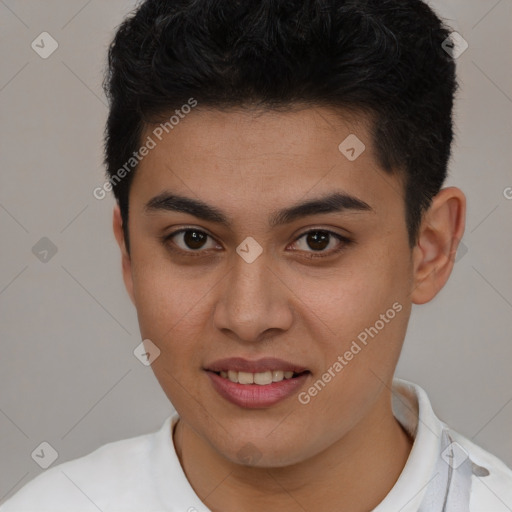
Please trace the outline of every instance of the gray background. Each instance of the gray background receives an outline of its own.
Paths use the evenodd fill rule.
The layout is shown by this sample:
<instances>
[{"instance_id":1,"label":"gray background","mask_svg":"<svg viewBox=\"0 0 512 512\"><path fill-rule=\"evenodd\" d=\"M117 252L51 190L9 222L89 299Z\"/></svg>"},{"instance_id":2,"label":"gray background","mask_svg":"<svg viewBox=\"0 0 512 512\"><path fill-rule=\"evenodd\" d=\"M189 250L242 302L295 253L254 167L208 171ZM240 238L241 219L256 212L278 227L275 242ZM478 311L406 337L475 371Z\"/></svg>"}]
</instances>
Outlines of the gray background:
<instances>
[{"instance_id":1,"label":"gray background","mask_svg":"<svg viewBox=\"0 0 512 512\"><path fill-rule=\"evenodd\" d=\"M43 440L49 442L58 452L57 464L86 454L105 443L155 430L168 415L171 407L152 373L134 357L133 351L140 341L135 311L122 284L118 249L111 230L112 197L96 201L91 190L103 183L102 136L107 110L101 84L107 45L122 17L131 10L135 2L124 0L0 0L0 156L0 228L1 232L0 301L0 503L42 471L30 455ZM430 395L436 413L451 426L512 465L512 343L511 201L505 197L504 190L511 186L512 68L510 64L512 0L486 1L433 1L434 8L469 42L469 48L457 61L461 85L456 110L457 136L448 184L460 185L468 197L467 229L452 277L443 291L430 304L415 307L397 375L422 385ZM57 40L60 47L45 60L31 48L32 41L45 30ZM44 236L56 245L58 252L45 263L32 254L32 247Z\"/></svg>"}]
</instances>

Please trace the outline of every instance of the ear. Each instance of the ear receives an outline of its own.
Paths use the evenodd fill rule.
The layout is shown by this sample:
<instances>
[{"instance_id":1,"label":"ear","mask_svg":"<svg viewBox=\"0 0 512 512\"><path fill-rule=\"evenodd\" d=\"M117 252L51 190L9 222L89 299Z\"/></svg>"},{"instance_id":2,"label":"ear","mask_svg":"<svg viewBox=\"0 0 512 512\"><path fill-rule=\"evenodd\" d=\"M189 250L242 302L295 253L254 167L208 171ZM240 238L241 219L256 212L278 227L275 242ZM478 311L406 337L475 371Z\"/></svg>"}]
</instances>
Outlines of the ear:
<instances>
[{"instance_id":1,"label":"ear","mask_svg":"<svg viewBox=\"0 0 512 512\"><path fill-rule=\"evenodd\" d=\"M465 229L466 199L462 191L455 187L449 187L441 190L433 199L430 207L425 214L419 230L417 243L412 254L414 271L411 295L411 301L416 304L423 304L433 299L446 283L451 273L455 260L456 251Z\"/></svg>"},{"instance_id":2,"label":"ear","mask_svg":"<svg viewBox=\"0 0 512 512\"><path fill-rule=\"evenodd\" d=\"M130 297L133 304L135 305L131 264L131 260L126 247L123 229L123 222L119 206L116 202L113 212L113 228L114 234L121 251L123 280L125 284L126 289Z\"/></svg>"}]
</instances>

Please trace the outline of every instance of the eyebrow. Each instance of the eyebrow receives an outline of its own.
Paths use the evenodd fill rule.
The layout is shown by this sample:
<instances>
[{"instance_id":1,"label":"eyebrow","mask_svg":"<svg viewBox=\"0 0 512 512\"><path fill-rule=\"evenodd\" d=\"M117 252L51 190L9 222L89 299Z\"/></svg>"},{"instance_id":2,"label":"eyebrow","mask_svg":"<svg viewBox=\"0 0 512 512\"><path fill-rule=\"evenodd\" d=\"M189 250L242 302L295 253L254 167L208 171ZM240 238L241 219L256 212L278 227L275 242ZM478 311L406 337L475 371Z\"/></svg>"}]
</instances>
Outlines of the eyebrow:
<instances>
[{"instance_id":1,"label":"eyebrow","mask_svg":"<svg viewBox=\"0 0 512 512\"><path fill-rule=\"evenodd\" d=\"M336 192L300 203L272 213L269 220L269 225L273 227L290 223L300 218L313 215L332 213L374 211L372 207L362 200L344 192ZM147 202L144 207L145 214L149 214L168 211L187 213L203 220L222 225L229 228L231 223L228 217L219 209L202 201L179 195L163 192Z\"/></svg>"}]
</instances>

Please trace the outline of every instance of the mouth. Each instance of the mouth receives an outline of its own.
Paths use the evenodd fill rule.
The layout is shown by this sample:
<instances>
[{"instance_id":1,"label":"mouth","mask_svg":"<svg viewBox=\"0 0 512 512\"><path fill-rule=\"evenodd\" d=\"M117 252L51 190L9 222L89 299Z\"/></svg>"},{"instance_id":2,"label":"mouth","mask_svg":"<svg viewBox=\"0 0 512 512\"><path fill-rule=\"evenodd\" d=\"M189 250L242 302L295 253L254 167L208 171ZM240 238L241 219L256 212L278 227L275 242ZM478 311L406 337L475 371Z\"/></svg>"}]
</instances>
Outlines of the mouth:
<instances>
[{"instance_id":1,"label":"mouth","mask_svg":"<svg viewBox=\"0 0 512 512\"><path fill-rule=\"evenodd\" d=\"M301 366L275 358L266 358L256 361L252 361L241 358L230 358L217 361L203 368L210 379L213 389L223 398L232 404L245 408L267 408L295 394L305 383L312 371Z\"/></svg>"},{"instance_id":2,"label":"mouth","mask_svg":"<svg viewBox=\"0 0 512 512\"><path fill-rule=\"evenodd\" d=\"M307 370L299 372L279 370L270 370L263 372L250 372L230 370L221 370L223 371L212 372L224 379L226 379L233 383L236 383L244 385L248 385L255 384L261 386L269 385L273 383L277 383L286 380L293 379L310 372Z\"/></svg>"}]
</instances>

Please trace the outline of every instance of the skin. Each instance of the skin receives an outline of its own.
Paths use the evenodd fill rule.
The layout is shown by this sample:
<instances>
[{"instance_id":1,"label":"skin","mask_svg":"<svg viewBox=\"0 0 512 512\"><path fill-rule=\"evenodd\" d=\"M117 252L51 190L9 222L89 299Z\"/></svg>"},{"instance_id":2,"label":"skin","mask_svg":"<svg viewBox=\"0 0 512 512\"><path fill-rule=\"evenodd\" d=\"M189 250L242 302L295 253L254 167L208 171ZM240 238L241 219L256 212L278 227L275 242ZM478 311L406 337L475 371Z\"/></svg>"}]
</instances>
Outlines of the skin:
<instances>
[{"instance_id":1,"label":"skin","mask_svg":"<svg viewBox=\"0 0 512 512\"><path fill-rule=\"evenodd\" d=\"M384 173L376 161L366 119L327 108L297 108L289 112L223 111L195 108L139 163L130 192L130 255L126 251L119 208L114 209L113 228L121 250L125 286L137 310L142 339L150 339L162 352L151 366L159 382L181 417L173 436L182 467L196 493L212 511L238 511L327 510L367 511L377 506L395 484L407 460L412 443L391 412L391 385L413 304L427 303L443 288L453 268L455 251L465 228L465 196L455 187L444 188L434 199L422 222L417 245L411 250L408 244L401 178ZM396 301L403 309L305 406L294 395L266 409L246 409L229 403L214 390L203 367L219 358L238 356L254 360L268 355L303 365L312 372L300 392L308 389L350 346L359 333L376 322ZM274 211L335 191L344 191L366 202L373 210L314 214L271 229L267 220ZM164 191L199 199L221 210L233 222L229 228L184 213L168 211L145 213L144 204ZM315 250L303 234L313 228L332 231L353 240L339 253L331 252L343 243L332 238L324 243L323 258L310 259ZM202 249L189 248L180 234L164 243L160 238L186 226L210 235ZM349 161L337 147L352 132L367 146L355 161ZM264 250L250 265L235 250L250 235ZM249 460L241 460L240 449L250 454Z\"/></svg>"}]
</instances>

